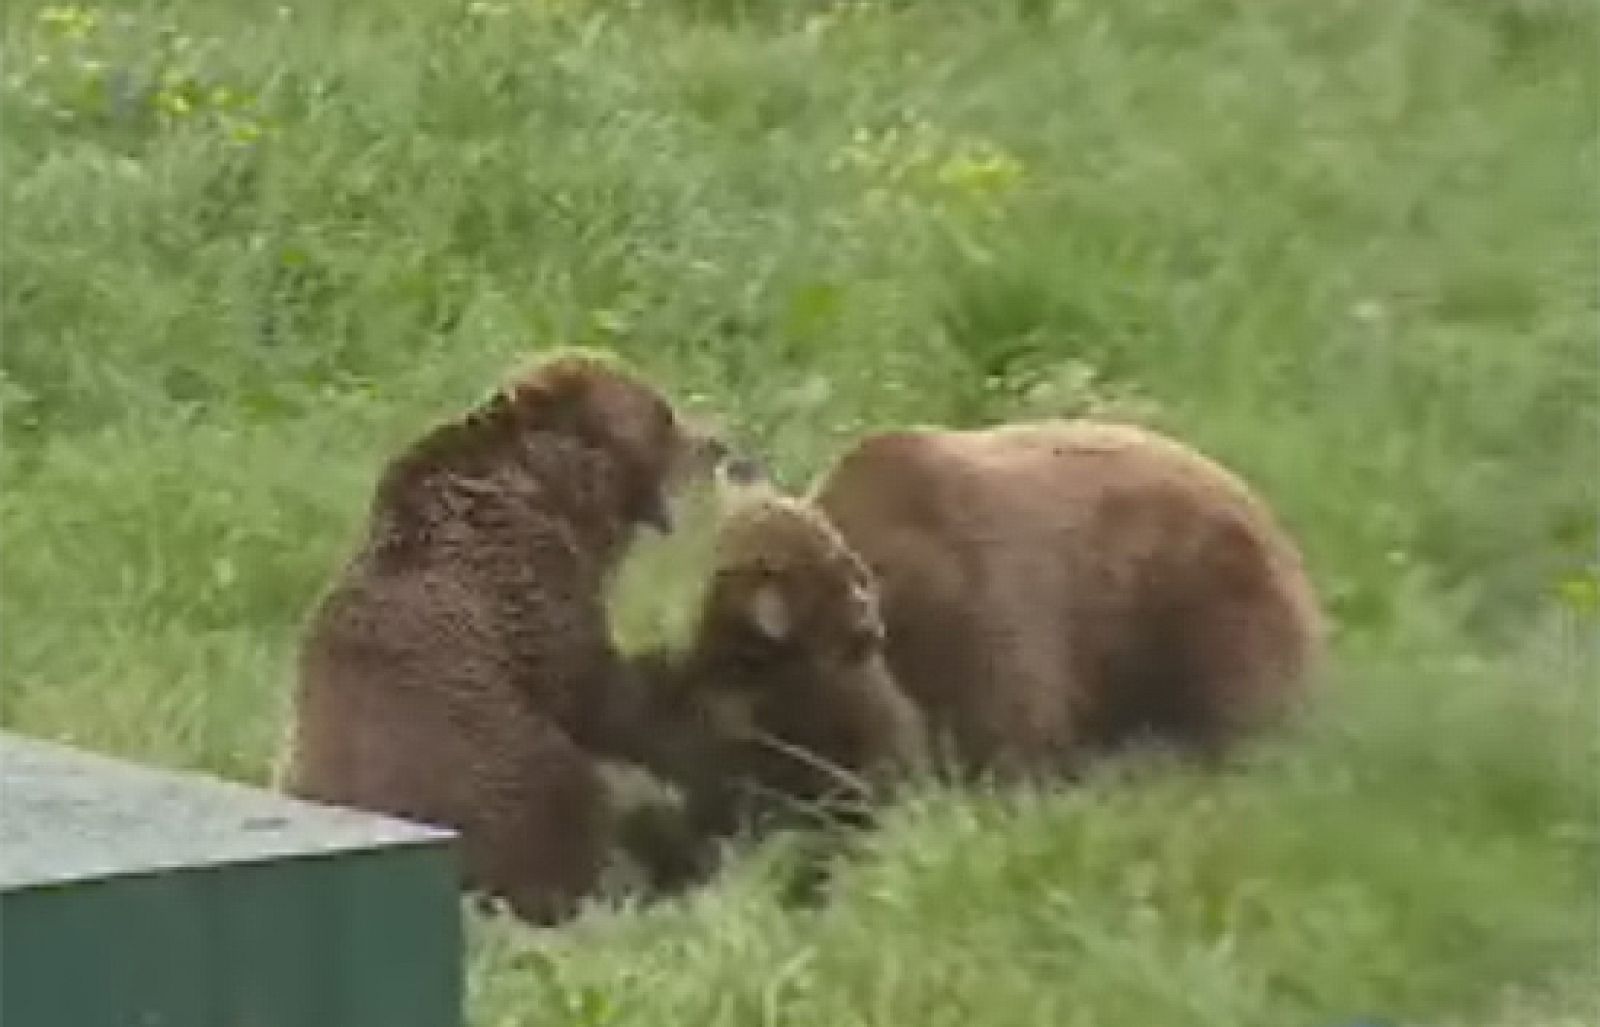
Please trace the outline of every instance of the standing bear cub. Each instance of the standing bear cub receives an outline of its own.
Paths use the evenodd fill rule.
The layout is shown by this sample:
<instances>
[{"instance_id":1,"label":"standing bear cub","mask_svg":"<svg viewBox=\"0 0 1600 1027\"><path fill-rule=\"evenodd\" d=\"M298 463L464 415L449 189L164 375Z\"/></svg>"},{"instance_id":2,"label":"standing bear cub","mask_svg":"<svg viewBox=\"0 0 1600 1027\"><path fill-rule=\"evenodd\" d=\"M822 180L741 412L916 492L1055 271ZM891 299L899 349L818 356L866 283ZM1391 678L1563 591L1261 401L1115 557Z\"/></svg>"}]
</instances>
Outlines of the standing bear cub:
<instances>
[{"instance_id":1,"label":"standing bear cub","mask_svg":"<svg viewBox=\"0 0 1600 1027\"><path fill-rule=\"evenodd\" d=\"M811 765L861 771L927 748L949 757L958 774L1008 777L1069 776L1094 755L1145 738L1208 757L1286 712L1303 692L1321 647L1321 616L1298 552L1262 502L1233 474L1185 446L1137 427L1076 421L1018 424L981 431L896 431L862 439L819 484L809 502L768 500L729 520L718 568L678 689L702 711L699 724L725 748L701 761L719 770L684 779L689 792L714 795L738 779L802 798L815 795L821 779Z\"/></svg>"},{"instance_id":2,"label":"standing bear cub","mask_svg":"<svg viewBox=\"0 0 1600 1027\"><path fill-rule=\"evenodd\" d=\"M459 832L466 886L505 898L520 917L544 924L563 918L595 884L614 828L595 754L627 748L630 730L618 730L623 672L604 616L603 591L637 524L668 527L667 487L716 458L720 445L684 429L666 400L651 387L601 358L572 355L546 361L459 420L435 428L388 465L375 488L364 543L312 615L304 638L284 786L294 795L448 826Z\"/></svg>"}]
</instances>

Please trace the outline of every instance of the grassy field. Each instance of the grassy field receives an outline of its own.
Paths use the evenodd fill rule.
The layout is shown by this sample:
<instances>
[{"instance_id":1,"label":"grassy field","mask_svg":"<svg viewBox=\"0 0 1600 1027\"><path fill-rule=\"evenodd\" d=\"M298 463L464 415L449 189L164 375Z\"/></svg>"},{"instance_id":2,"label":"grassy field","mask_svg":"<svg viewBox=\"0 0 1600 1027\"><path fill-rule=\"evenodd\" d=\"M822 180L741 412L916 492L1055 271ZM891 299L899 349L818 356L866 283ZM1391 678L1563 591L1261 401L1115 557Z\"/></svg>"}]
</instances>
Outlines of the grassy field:
<instances>
[{"instance_id":1,"label":"grassy field","mask_svg":"<svg viewBox=\"0 0 1600 1027\"><path fill-rule=\"evenodd\" d=\"M1317 718L1220 780L1149 767L1050 795L923 795L841 869L833 901L801 911L776 901L785 847L752 851L691 901L643 912L607 906L549 935L476 920L470 969L473 1024L652 1025L1315 1025L1364 1014L1403 1024L1557 1027L1600 1017L1600 789L1596 447L1600 16L1590 0L885 0L836 4L771 0L301 0L282 6L203 0L50 7L14 0L3 13L3 480L4 725L154 762L262 781L278 741L297 624L355 533L378 462L431 419L470 401L528 351L568 341L612 347L634 358L692 408L716 412L797 486L862 428L911 422L973 424L1032 413L1119 409L1189 437L1255 481L1299 534L1337 625L1336 659Z\"/></svg>"}]
</instances>

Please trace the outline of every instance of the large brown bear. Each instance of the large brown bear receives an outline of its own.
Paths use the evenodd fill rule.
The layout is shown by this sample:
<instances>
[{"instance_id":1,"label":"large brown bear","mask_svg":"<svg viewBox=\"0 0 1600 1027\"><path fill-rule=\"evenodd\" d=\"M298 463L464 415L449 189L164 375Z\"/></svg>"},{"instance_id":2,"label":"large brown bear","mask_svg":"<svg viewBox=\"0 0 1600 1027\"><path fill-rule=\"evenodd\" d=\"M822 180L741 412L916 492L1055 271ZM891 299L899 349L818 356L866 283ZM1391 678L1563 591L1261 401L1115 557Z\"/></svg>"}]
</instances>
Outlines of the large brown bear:
<instances>
[{"instance_id":1,"label":"large brown bear","mask_svg":"<svg viewBox=\"0 0 1600 1027\"><path fill-rule=\"evenodd\" d=\"M1285 711L1302 692L1321 647L1321 617L1298 553L1261 501L1235 476L1184 445L1135 427L1079 421L1023 424L973 431L901 431L869 436L844 455L815 490L809 515L801 503L777 507L785 514L734 524L727 568L721 567L679 687L707 711L701 728L720 738L772 737L822 763L852 768L873 762L876 750L900 751L910 718L896 700L910 698L936 748L962 773L1007 777L1072 774L1093 754L1145 738L1206 756ZM809 778L796 787L771 767L751 773L751 760L706 757L725 779L750 778L804 797L816 790ZM840 647L855 622L875 592L885 630L883 674L871 634L863 630L854 650ZM837 532L798 532L819 510ZM823 547L795 544L806 534L839 540Z\"/></svg>"},{"instance_id":2,"label":"large brown bear","mask_svg":"<svg viewBox=\"0 0 1600 1027\"><path fill-rule=\"evenodd\" d=\"M524 919L543 924L562 918L594 887L614 828L595 754L625 755L634 732L616 722L630 713L603 608L603 588L637 525L667 526L667 488L717 459L721 444L687 429L658 391L605 359L569 354L535 367L467 416L436 428L388 465L377 485L364 543L315 611L303 642L285 787L299 796L445 825L460 832L466 886L504 898Z\"/></svg>"},{"instance_id":3,"label":"large brown bear","mask_svg":"<svg viewBox=\"0 0 1600 1027\"><path fill-rule=\"evenodd\" d=\"M1214 756L1242 733L1282 714L1302 692L1321 648L1322 618L1298 551L1263 503L1234 474L1177 441L1133 426L1085 421L1047 421L968 431L899 431L868 437L843 456L815 492L814 500L874 572L888 629L887 658L898 683L915 699L966 770L1033 773L1072 770L1087 755L1143 738Z\"/></svg>"}]
</instances>

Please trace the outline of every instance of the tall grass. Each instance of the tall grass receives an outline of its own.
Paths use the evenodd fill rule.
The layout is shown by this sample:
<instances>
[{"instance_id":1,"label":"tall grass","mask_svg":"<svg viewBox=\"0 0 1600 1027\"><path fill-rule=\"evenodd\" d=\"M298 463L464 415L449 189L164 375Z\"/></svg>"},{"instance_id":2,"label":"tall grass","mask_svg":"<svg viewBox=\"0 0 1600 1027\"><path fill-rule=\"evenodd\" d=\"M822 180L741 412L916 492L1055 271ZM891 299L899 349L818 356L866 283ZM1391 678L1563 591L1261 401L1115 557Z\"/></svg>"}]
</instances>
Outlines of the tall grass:
<instances>
[{"instance_id":1,"label":"tall grass","mask_svg":"<svg viewBox=\"0 0 1600 1027\"><path fill-rule=\"evenodd\" d=\"M682 908L604 910L548 938L489 922L474 926L474 1015L478 1023L1287 1024L1365 1012L1418 1023L1561 1024L1596 1012L1596 874L1597 386L1597 8L1587 0L1268 0L781 3L763 0L292 3L274 8L217 0L53 7L17 0L3 16L0 588L6 626L0 716L7 727L260 782L273 757L298 623L353 535L382 456L538 347L579 341L625 352L694 409L713 410L798 486L865 427L907 423L973 424L1032 413L1122 408L1198 442L1259 485L1303 541L1338 628L1336 670L1316 722L1220 781L1155 770L1039 796L931 794L904 809L841 871L836 898L809 912L776 903L781 844L751 854ZM662 589L631 605L628 631L673 630L683 614Z\"/></svg>"}]
</instances>

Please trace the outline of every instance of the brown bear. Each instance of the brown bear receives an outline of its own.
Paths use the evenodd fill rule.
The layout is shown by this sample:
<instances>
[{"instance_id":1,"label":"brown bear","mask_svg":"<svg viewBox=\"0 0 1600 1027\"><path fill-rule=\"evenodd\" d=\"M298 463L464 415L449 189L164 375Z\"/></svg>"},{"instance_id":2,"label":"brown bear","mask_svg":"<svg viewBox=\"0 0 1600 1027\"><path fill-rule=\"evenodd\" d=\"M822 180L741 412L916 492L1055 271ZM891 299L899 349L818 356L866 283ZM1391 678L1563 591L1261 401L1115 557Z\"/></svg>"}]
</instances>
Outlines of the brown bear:
<instances>
[{"instance_id":1,"label":"brown bear","mask_svg":"<svg viewBox=\"0 0 1600 1027\"><path fill-rule=\"evenodd\" d=\"M723 835L753 820L786 822L805 815L854 821L878 792L921 763L924 733L919 712L893 682L883 658L884 631L869 571L816 508L757 485L737 492L724 509L714 542L713 568L687 652L676 658L650 653L633 661L642 685L665 699L644 719L657 726L653 767L685 788L696 830Z\"/></svg>"},{"instance_id":2,"label":"brown bear","mask_svg":"<svg viewBox=\"0 0 1600 1027\"><path fill-rule=\"evenodd\" d=\"M577 354L546 360L464 417L433 429L388 465L375 488L364 542L314 612L303 641L284 787L298 796L444 825L459 831L465 886L505 898L518 915L537 924L563 919L594 886L615 831L596 754L625 755L636 732L619 724L632 707L617 700L624 670L608 632L602 594L637 524L668 526L668 488L708 467L720 455L721 443L686 428L662 394L609 360Z\"/></svg>"},{"instance_id":3,"label":"brown bear","mask_svg":"<svg viewBox=\"0 0 1600 1027\"><path fill-rule=\"evenodd\" d=\"M1094 753L1146 738L1196 754L1217 755L1244 732L1280 715L1302 694L1323 644L1322 616L1299 553L1264 503L1235 475L1188 447L1143 428L1095 421L1046 421L967 431L901 430L867 437L844 455L816 489L812 500L873 571L887 628L886 657L895 679L925 714L936 737L951 744L960 770L1008 775L1071 772Z\"/></svg>"}]
</instances>

